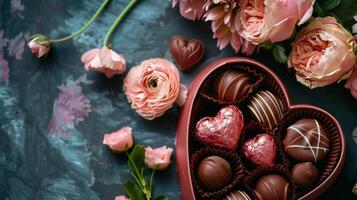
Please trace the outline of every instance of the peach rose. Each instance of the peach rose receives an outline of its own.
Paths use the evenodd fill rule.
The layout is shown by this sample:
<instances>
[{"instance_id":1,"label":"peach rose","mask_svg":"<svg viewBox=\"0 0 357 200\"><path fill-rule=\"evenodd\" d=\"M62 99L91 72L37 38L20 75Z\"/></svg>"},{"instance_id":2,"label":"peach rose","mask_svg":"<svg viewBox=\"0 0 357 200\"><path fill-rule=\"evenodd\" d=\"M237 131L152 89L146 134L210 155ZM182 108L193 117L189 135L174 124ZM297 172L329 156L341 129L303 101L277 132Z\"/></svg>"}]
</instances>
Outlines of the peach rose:
<instances>
[{"instance_id":1,"label":"peach rose","mask_svg":"<svg viewBox=\"0 0 357 200\"><path fill-rule=\"evenodd\" d=\"M354 69L352 74L349 78L346 84L345 83L345 88L349 89L351 91L351 95L356 99L357 99L357 61L354 66Z\"/></svg>"},{"instance_id":2,"label":"peach rose","mask_svg":"<svg viewBox=\"0 0 357 200\"><path fill-rule=\"evenodd\" d=\"M171 161L170 160L173 150L172 148L168 148L165 146L159 148L153 149L150 147L145 148L145 164L148 168L158 170L162 170L166 169L169 165Z\"/></svg>"},{"instance_id":3,"label":"peach rose","mask_svg":"<svg viewBox=\"0 0 357 200\"><path fill-rule=\"evenodd\" d=\"M316 18L307 26L301 30L294 42L292 48L289 58L288 63L289 68L293 67L296 72L296 79L300 82L311 89L328 85L340 80L348 78L351 74L353 66L356 61L356 57L354 51L356 44L352 35L338 23L334 17L326 17L324 18Z\"/></svg>"},{"instance_id":4,"label":"peach rose","mask_svg":"<svg viewBox=\"0 0 357 200\"><path fill-rule=\"evenodd\" d=\"M36 57L40 58L46 55L47 55L50 50L50 43L49 39L46 36L38 34L33 36L32 35L32 40L27 44L31 51Z\"/></svg>"},{"instance_id":5,"label":"peach rose","mask_svg":"<svg viewBox=\"0 0 357 200\"><path fill-rule=\"evenodd\" d=\"M144 118L150 120L163 115L167 110L171 108L174 102L180 105L183 105L187 96L187 89L184 85L180 84L180 77L177 68L170 62L164 59L158 58L144 60L140 65L131 68L125 79L123 88L129 102L134 110L135 109L138 114Z\"/></svg>"},{"instance_id":6,"label":"peach rose","mask_svg":"<svg viewBox=\"0 0 357 200\"><path fill-rule=\"evenodd\" d=\"M107 78L111 78L113 76L117 74L122 74L126 69L126 63L125 59L122 55L118 54L114 51L105 46L100 49L98 48L92 49L88 51L81 56L81 60L84 64L85 69L87 70L91 70L99 72L105 74Z\"/></svg>"},{"instance_id":7,"label":"peach rose","mask_svg":"<svg viewBox=\"0 0 357 200\"><path fill-rule=\"evenodd\" d=\"M129 127L124 127L110 134L106 134L104 135L103 144L107 145L112 151L119 153L125 152L126 151L132 147L134 142L133 143L132 129Z\"/></svg>"},{"instance_id":8,"label":"peach rose","mask_svg":"<svg viewBox=\"0 0 357 200\"><path fill-rule=\"evenodd\" d=\"M115 199L116 200L131 200L125 196L121 195L120 196L116 196Z\"/></svg>"},{"instance_id":9,"label":"peach rose","mask_svg":"<svg viewBox=\"0 0 357 200\"><path fill-rule=\"evenodd\" d=\"M240 3L240 8L235 21L235 25L241 36L254 44L260 44L267 41L272 42L279 42L288 39L294 32L296 24L301 25L311 17L315 0L242 0Z\"/></svg>"}]
</instances>

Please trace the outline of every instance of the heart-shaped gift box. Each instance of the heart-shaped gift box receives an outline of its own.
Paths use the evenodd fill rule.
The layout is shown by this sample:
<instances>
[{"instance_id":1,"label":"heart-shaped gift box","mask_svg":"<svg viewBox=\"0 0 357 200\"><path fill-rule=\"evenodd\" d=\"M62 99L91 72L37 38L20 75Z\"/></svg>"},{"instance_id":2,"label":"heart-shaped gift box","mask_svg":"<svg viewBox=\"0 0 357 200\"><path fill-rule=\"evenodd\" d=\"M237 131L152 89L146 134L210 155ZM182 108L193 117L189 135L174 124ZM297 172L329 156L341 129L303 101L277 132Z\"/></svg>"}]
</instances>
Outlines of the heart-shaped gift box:
<instances>
[{"instance_id":1,"label":"heart-shaped gift box","mask_svg":"<svg viewBox=\"0 0 357 200\"><path fill-rule=\"evenodd\" d=\"M262 64L251 59L239 57L232 57L215 61L200 72L192 82L190 88L187 101L181 111L177 129L176 140L176 146L177 168L182 196L184 200L205 199L223 199L224 195L237 189L242 190L247 190L248 194L252 194L251 187L258 176L271 171L285 175L289 180L292 166L296 162L287 155L282 148L282 138L285 136L287 128L295 122L303 118L312 118L318 120L328 133L330 140L329 153L323 160L316 165L319 171L319 178L314 185L306 189L299 189L292 183L294 190L292 198L304 200L315 199L322 195L333 184L340 172L343 166L345 158L345 142L342 130L337 120L329 113L319 108L308 105L294 105L289 96L287 89L279 78L268 68ZM241 140L233 155L239 159L234 161L236 166L238 175L234 176L238 180L233 180L231 184L227 186L218 192L208 192L202 191L199 181L196 180L196 171L197 159L200 159L211 152L222 155L223 158L231 159L232 155L227 155L220 149L215 148L211 149L209 145L202 143L195 135L195 128L196 124L202 117L213 116L222 108L227 105L234 105L239 107L243 112L246 124L258 124L262 125L258 129L266 130L263 125L254 120L246 107L249 101L255 93L263 90L270 91L281 100L285 113L283 118L273 129L268 131L271 135L279 140L279 152L276 166L269 169L252 168L243 158ZM217 76L223 72L232 69L245 72L254 79L253 90L239 101L230 102L226 102L216 99L212 88ZM243 130L241 138L244 138L247 130ZM250 198L257 198L254 194Z\"/></svg>"}]
</instances>

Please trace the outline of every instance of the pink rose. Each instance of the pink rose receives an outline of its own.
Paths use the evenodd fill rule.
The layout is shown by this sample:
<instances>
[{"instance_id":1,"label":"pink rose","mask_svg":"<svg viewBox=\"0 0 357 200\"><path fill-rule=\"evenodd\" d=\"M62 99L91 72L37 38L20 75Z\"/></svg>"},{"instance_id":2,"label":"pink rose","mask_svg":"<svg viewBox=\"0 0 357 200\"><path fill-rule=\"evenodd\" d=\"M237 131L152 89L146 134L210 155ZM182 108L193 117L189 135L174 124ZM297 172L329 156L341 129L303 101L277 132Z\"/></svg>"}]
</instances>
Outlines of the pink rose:
<instances>
[{"instance_id":1,"label":"pink rose","mask_svg":"<svg viewBox=\"0 0 357 200\"><path fill-rule=\"evenodd\" d=\"M162 170L166 169L169 165L171 161L170 160L173 150L172 148L168 148L165 146L159 148L153 149L150 147L145 148L145 165L149 168L157 170Z\"/></svg>"},{"instance_id":2,"label":"pink rose","mask_svg":"<svg viewBox=\"0 0 357 200\"><path fill-rule=\"evenodd\" d=\"M105 74L107 78L111 78L113 76L117 74L122 74L126 69L126 63L125 59L122 55L118 54L114 51L105 46L100 49L98 48L89 50L81 56L81 60L84 64L85 69L87 70L91 70L99 72Z\"/></svg>"},{"instance_id":3,"label":"pink rose","mask_svg":"<svg viewBox=\"0 0 357 200\"><path fill-rule=\"evenodd\" d=\"M334 82L348 78L351 74L353 66L356 61L356 57L354 53L354 49L356 46L353 36L337 22L335 18L331 17L326 17L324 18L316 18L307 26L301 30L293 44L291 53L289 57L288 64L289 68L293 67L296 72L296 76L297 80L306 86L313 89L314 88L325 86L334 83Z\"/></svg>"},{"instance_id":4,"label":"pink rose","mask_svg":"<svg viewBox=\"0 0 357 200\"><path fill-rule=\"evenodd\" d=\"M179 4L181 16L189 20L193 20L200 19L202 16L204 12L204 5L206 4L206 0L172 0L172 7L174 7L178 4Z\"/></svg>"},{"instance_id":5,"label":"pink rose","mask_svg":"<svg viewBox=\"0 0 357 200\"><path fill-rule=\"evenodd\" d=\"M33 36L32 35L32 40L27 44L31 51L36 57L40 58L46 55L47 55L50 50L50 43L49 39L46 36L38 34Z\"/></svg>"},{"instance_id":6,"label":"pink rose","mask_svg":"<svg viewBox=\"0 0 357 200\"><path fill-rule=\"evenodd\" d=\"M345 88L350 89L352 97L353 96L356 100L357 98L357 61L354 66L354 69L352 74L349 78L346 84L345 83Z\"/></svg>"},{"instance_id":7,"label":"pink rose","mask_svg":"<svg viewBox=\"0 0 357 200\"><path fill-rule=\"evenodd\" d=\"M121 196L117 196L116 195L115 200L130 200L130 199L123 195L119 195Z\"/></svg>"},{"instance_id":8,"label":"pink rose","mask_svg":"<svg viewBox=\"0 0 357 200\"><path fill-rule=\"evenodd\" d=\"M240 9L235 22L236 29L239 30L241 36L255 44L260 44L267 41L272 42L279 42L288 39L294 32L296 24L301 25L311 17L315 0L242 0L240 3Z\"/></svg>"},{"instance_id":9,"label":"pink rose","mask_svg":"<svg viewBox=\"0 0 357 200\"><path fill-rule=\"evenodd\" d=\"M133 143L132 129L129 127L124 127L110 134L106 134L104 135L103 144L107 145L112 151L119 153L124 152L131 148L132 147L134 142Z\"/></svg>"},{"instance_id":10,"label":"pink rose","mask_svg":"<svg viewBox=\"0 0 357 200\"><path fill-rule=\"evenodd\" d=\"M164 59L158 58L144 60L140 65L131 68L125 79L123 88L129 102L134 110L135 109L138 114L146 119L151 120L164 114L167 110L171 108L174 102L180 105L184 104L187 96L187 89L184 85L180 85L180 77L177 68L170 62Z\"/></svg>"}]
</instances>

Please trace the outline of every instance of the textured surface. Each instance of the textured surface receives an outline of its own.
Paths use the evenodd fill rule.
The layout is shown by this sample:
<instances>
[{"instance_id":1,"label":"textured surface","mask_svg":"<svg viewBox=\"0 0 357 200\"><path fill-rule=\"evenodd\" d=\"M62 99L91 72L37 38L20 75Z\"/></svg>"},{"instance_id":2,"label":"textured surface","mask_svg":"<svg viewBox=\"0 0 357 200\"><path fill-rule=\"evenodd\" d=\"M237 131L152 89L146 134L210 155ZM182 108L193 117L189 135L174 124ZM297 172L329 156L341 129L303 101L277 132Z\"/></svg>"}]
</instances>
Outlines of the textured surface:
<instances>
[{"instance_id":1,"label":"textured surface","mask_svg":"<svg viewBox=\"0 0 357 200\"><path fill-rule=\"evenodd\" d=\"M54 39L74 31L88 19L100 5L100 1L86 0L0 0L0 182L0 199L112 199L123 192L121 185L129 176L125 157L111 153L102 143L103 134L117 129L123 126L132 126L136 142L155 147L163 145L174 147L176 122L178 117L178 109L174 108L157 120L149 121L143 120L131 110L122 91L123 76L106 79L104 75L84 71L79 56L88 49L101 46L103 37L107 29L128 0L113 0L108 8L85 33L68 42L55 46L46 60L37 60L25 47L25 38L34 33L43 33ZM204 41L207 49L204 62L191 72L182 75L182 81L187 84L206 65L216 59L235 55L231 49L218 50L208 24L184 20L179 15L177 9L171 9L169 0L146 0L141 2L114 34L113 49L123 53L127 59L129 67L139 63L144 59L152 57L164 57L170 59L168 51L168 41L171 36L181 34L188 38L198 38ZM357 178L357 145L354 141L352 133L357 124L357 103L344 88L342 84L336 84L325 88L310 90L295 81L294 75L283 66L273 62L271 54L263 51L252 57L271 67L285 82L295 103L305 103L318 106L330 112L339 120L345 133L347 144L347 158L345 167L336 183L323 199L350 199L353 185ZM180 199L175 161L167 171L158 173L155 183L155 192L165 193L173 200Z\"/></svg>"}]
</instances>

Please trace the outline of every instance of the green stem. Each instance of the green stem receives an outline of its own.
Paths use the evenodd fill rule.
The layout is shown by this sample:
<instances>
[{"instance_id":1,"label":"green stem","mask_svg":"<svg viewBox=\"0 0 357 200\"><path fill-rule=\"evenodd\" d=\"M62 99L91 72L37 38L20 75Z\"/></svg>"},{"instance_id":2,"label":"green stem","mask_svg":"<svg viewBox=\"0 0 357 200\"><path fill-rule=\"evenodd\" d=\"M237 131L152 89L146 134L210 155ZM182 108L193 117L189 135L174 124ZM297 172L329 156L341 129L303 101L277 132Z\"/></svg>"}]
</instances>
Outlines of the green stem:
<instances>
[{"instance_id":1,"label":"green stem","mask_svg":"<svg viewBox=\"0 0 357 200\"><path fill-rule=\"evenodd\" d=\"M51 43L57 43L65 41L70 39L78 35L84 31L97 17L103 10L105 7L110 1L111 0L105 0L101 5L94 15L92 17L81 29L74 33L68 36L58 39L50 40Z\"/></svg>"},{"instance_id":2,"label":"green stem","mask_svg":"<svg viewBox=\"0 0 357 200\"><path fill-rule=\"evenodd\" d=\"M130 11L135 5L139 0L131 0L131 1L124 9L117 18L113 24L108 31L105 37L103 44L104 46L108 46L108 44L109 40L115 29L122 20Z\"/></svg>"}]
</instances>

